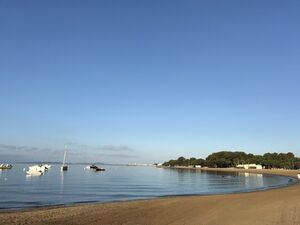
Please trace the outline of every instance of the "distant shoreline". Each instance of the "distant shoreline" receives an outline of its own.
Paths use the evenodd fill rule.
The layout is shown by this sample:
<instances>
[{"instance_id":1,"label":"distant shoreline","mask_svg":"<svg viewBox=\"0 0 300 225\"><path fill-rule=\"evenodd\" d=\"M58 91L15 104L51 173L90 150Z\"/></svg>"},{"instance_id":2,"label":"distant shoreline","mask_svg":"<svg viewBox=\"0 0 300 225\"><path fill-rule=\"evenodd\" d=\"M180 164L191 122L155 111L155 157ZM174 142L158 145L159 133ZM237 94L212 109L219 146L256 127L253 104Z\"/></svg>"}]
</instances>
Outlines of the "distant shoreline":
<instances>
[{"instance_id":1,"label":"distant shoreline","mask_svg":"<svg viewBox=\"0 0 300 225\"><path fill-rule=\"evenodd\" d=\"M245 225L260 224L299 224L300 220L300 186L298 181L297 184L281 188L255 192L218 195L200 196L185 196L144 200L94 204L34 208L21 211L0 212L0 224L53 224L89 224L143 224L147 225L162 224L170 224L177 225L186 224L191 225L195 224L224 225L241 224ZM299 171L273 170L251 170L229 169L202 168L202 170L229 172L244 172L263 173L293 177L296 178Z\"/></svg>"},{"instance_id":2,"label":"distant shoreline","mask_svg":"<svg viewBox=\"0 0 300 225\"><path fill-rule=\"evenodd\" d=\"M211 171L230 172L239 172L250 173L254 173L274 175L278 175L287 176L295 178L297 178L297 174L299 173L300 175L300 170L293 170L275 169L246 169L228 168L200 168L201 170L206 171Z\"/></svg>"},{"instance_id":3,"label":"distant shoreline","mask_svg":"<svg viewBox=\"0 0 300 225\"><path fill-rule=\"evenodd\" d=\"M295 178L297 178L297 174L300 174L300 170L294 170L276 169L247 169L229 168L210 168L206 167L202 168L196 168L190 167L178 166L176 167L162 167L160 168L171 169L187 169L194 170L207 171L226 172L237 172L250 173L263 174L276 175L287 176Z\"/></svg>"}]
</instances>

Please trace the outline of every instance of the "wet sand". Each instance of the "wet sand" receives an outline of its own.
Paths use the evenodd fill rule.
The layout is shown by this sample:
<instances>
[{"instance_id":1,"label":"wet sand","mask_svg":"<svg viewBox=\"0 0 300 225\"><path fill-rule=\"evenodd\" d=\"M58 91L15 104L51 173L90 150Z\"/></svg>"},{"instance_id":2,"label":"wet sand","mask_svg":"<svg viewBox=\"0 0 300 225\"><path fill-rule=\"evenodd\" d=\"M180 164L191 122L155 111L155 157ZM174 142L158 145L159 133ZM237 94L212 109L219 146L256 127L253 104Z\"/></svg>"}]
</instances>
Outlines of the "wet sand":
<instances>
[{"instance_id":1,"label":"wet sand","mask_svg":"<svg viewBox=\"0 0 300 225\"><path fill-rule=\"evenodd\" d=\"M24 211L4 212L0 212L0 224L10 225L17 224L28 224L32 225L39 224L71 225L82 224L92 225L96 224L103 225L138 225L167 225L245 225L300 225L300 186L298 182L297 184L287 187L257 192L219 195L162 198L153 200L146 200L122 202L99 204L92 204L72 206L33 209ZM298 171L272 170L247 170L247 172L254 172L284 175L296 177ZM246 172L245 170L229 169L204 169L202 170L229 171L239 171Z\"/></svg>"}]
</instances>

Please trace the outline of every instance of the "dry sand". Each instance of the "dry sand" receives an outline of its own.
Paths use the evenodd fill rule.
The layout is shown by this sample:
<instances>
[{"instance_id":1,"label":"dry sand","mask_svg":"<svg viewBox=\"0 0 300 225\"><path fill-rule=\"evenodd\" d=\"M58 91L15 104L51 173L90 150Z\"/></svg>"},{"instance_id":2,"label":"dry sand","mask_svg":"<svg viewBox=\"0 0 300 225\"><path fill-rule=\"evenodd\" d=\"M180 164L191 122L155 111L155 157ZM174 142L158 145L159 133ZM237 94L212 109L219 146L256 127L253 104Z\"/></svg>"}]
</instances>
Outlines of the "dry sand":
<instances>
[{"instance_id":1,"label":"dry sand","mask_svg":"<svg viewBox=\"0 0 300 225\"><path fill-rule=\"evenodd\" d=\"M6 212L0 213L0 224L10 225L17 224L44 224L42 225L53 224L58 225L62 224L66 225L85 224L92 225L96 224L103 225L108 225L112 224L121 225L137 224L144 225L207 225L290 225L300 225L300 185L296 184L288 187L258 192L207 196L176 197L151 200L147 200L100 204L71 206L52 208L35 209L26 211ZM249 172L260 172L292 176L296 176L297 171L270 170L259 171L255 170ZM223 171L243 171L245 170L223 169ZM206 169L209 170L217 170L215 169Z\"/></svg>"}]
</instances>

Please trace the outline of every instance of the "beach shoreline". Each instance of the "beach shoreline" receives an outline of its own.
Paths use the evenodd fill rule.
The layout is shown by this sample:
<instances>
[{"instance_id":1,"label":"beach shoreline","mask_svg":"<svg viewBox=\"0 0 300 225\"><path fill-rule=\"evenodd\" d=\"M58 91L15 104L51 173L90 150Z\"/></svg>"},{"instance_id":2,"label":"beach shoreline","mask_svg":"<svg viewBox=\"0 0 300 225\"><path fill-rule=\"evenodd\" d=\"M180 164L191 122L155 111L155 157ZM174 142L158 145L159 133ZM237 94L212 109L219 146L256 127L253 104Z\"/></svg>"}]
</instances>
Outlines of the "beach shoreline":
<instances>
[{"instance_id":1,"label":"beach shoreline","mask_svg":"<svg viewBox=\"0 0 300 225\"><path fill-rule=\"evenodd\" d=\"M0 213L0 224L175 224L246 224L300 224L300 206L300 186L298 181L296 184L278 188L251 192L245 192L229 194L194 196L172 196L143 200L138 200L104 203L89 203L66 205L50 206L27 209L2 211ZM288 176L295 178L300 171L294 170L247 170L243 169L195 168L198 170L207 171L257 173ZM235 217L230 219L230 214L234 211ZM258 220L252 220L259 215L263 216ZM280 218L273 213L277 211L281 216Z\"/></svg>"}]
</instances>

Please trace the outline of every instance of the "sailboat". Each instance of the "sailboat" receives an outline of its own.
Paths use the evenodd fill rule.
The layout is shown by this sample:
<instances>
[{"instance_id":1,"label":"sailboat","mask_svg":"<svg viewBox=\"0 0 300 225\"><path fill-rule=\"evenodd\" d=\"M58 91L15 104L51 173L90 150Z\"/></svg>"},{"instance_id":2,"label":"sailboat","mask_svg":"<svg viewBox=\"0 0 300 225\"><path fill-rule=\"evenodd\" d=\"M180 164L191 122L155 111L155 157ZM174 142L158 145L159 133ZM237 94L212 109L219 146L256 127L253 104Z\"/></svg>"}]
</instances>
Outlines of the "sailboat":
<instances>
[{"instance_id":1,"label":"sailboat","mask_svg":"<svg viewBox=\"0 0 300 225\"><path fill-rule=\"evenodd\" d=\"M61 171L67 171L68 170L68 166L65 164L66 160L66 152L67 152L65 149L64 156L63 163L61 167Z\"/></svg>"}]
</instances>

